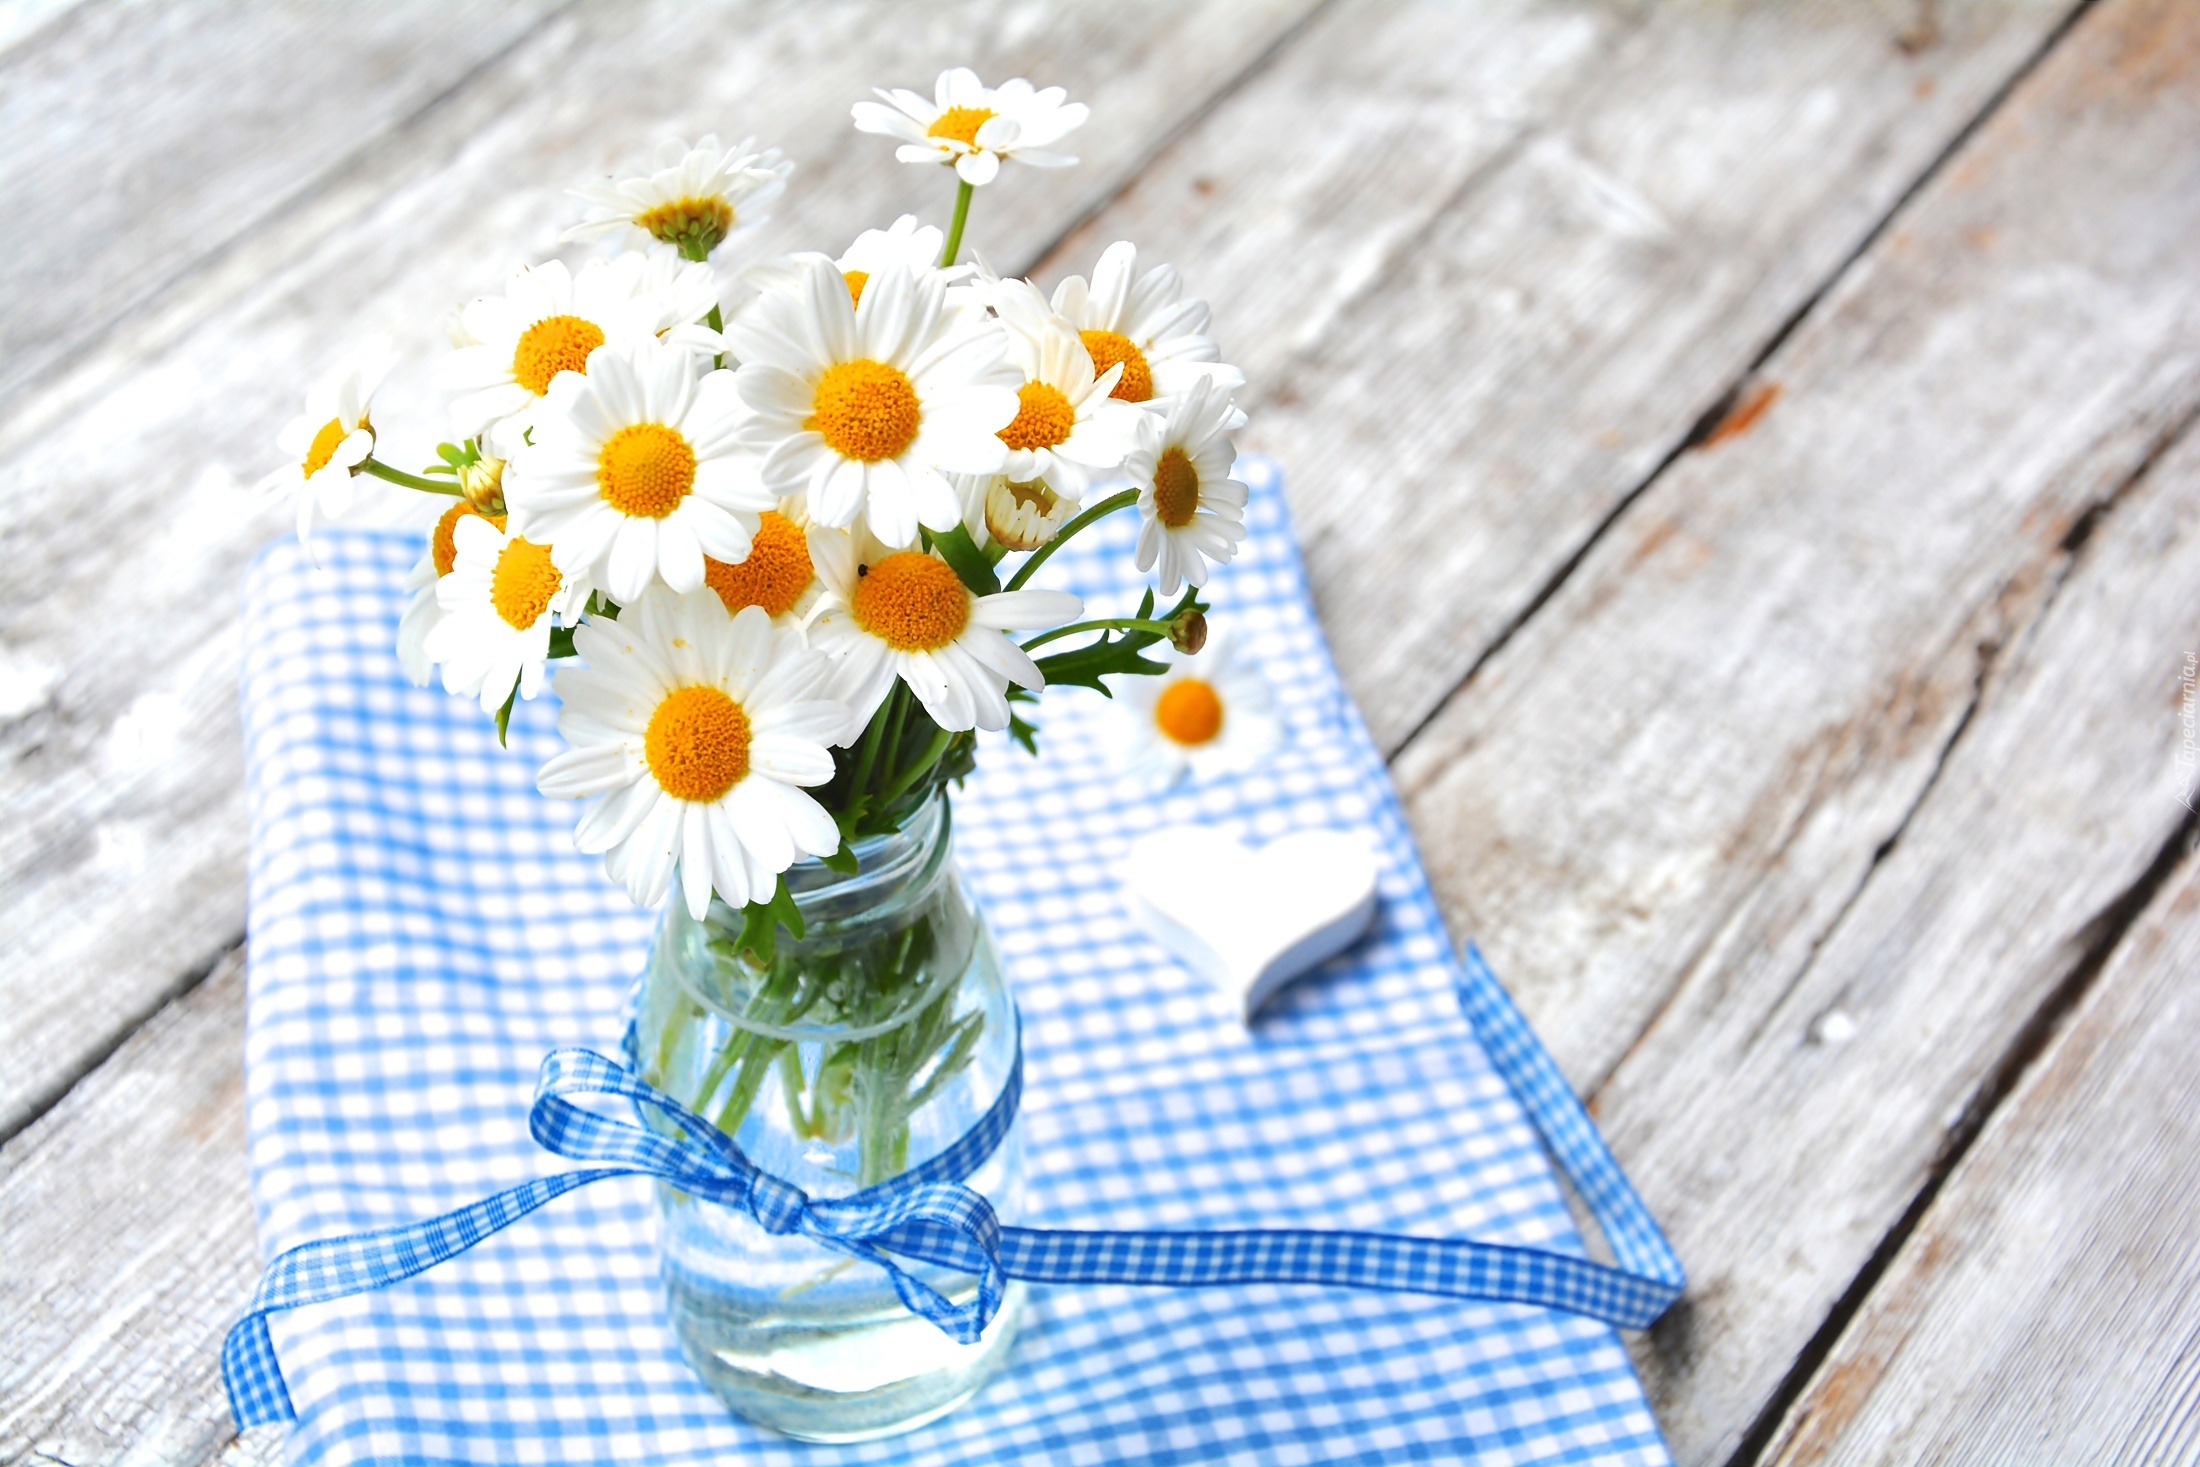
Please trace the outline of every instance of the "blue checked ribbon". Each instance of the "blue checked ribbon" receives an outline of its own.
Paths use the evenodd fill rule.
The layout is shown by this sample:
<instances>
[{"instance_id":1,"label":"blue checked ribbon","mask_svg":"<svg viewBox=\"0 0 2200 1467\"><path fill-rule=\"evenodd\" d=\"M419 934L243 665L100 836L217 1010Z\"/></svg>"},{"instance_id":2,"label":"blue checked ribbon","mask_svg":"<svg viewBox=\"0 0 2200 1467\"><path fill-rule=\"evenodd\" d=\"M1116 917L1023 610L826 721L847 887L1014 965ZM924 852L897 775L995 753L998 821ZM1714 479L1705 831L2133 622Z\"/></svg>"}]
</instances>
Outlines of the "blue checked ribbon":
<instances>
[{"instance_id":1,"label":"blue checked ribbon","mask_svg":"<svg viewBox=\"0 0 2200 1467\"><path fill-rule=\"evenodd\" d=\"M801 1233L828 1248L884 1268L905 1306L963 1344L975 1342L998 1310L1006 1281L1187 1287L1284 1283L1402 1292L1550 1307L1628 1328L1647 1328L1677 1298L1685 1283L1681 1265L1557 1068L1471 944L1460 984L1461 1003L1495 1067L1515 1092L1605 1230L1616 1264L1530 1247L1362 1232L1297 1229L1206 1231L1053 1230L1003 1226L984 1196L961 1184L994 1153L1015 1119L1023 1088L1021 1041L1007 1082L986 1114L949 1148L901 1175L843 1198L820 1200L757 1167L728 1135L627 1068L587 1049L558 1049L543 1059L529 1129L542 1147L571 1159L612 1163L529 1181L442 1216L392 1228L307 1243L277 1256L224 1344L222 1369L238 1428L296 1420L266 1319L273 1312L357 1294L411 1277L463 1252L570 1190L615 1177L648 1174L707 1201L742 1211L774 1235ZM578 1095L624 1098L663 1117L686 1138L678 1140L574 1104ZM960 1306L899 1266L905 1257L977 1277L976 1296Z\"/></svg>"}]
</instances>

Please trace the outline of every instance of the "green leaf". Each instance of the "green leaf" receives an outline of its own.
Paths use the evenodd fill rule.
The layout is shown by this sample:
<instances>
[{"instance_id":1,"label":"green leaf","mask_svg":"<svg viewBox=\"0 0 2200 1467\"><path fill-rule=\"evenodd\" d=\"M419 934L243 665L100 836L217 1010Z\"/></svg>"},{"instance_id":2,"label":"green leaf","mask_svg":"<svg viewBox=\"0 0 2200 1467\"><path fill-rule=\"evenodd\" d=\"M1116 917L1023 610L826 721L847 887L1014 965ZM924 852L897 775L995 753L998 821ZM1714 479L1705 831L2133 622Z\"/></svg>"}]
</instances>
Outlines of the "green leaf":
<instances>
[{"instance_id":1,"label":"green leaf","mask_svg":"<svg viewBox=\"0 0 2200 1467\"><path fill-rule=\"evenodd\" d=\"M772 897L766 902L751 902L744 907L743 928L736 942L736 950L748 952L758 965L769 968L774 962L778 929L784 927L796 939L803 937L804 925L799 911L783 875L777 880Z\"/></svg>"},{"instance_id":2,"label":"green leaf","mask_svg":"<svg viewBox=\"0 0 2200 1467\"><path fill-rule=\"evenodd\" d=\"M1037 755L1036 741L1037 727L1012 711L1007 729L1010 737L1032 755Z\"/></svg>"},{"instance_id":3,"label":"green leaf","mask_svg":"<svg viewBox=\"0 0 2200 1467\"><path fill-rule=\"evenodd\" d=\"M965 527L959 523L945 531L924 531L927 541L955 571L959 578L973 595L991 595L1000 592L1001 586L992 564L974 543Z\"/></svg>"},{"instance_id":4,"label":"green leaf","mask_svg":"<svg viewBox=\"0 0 2200 1467\"><path fill-rule=\"evenodd\" d=\"M513 689L495 716L495 723L500 747L508 747L508 725L518 694L518 687L516 682Z\"/></svg>"},{"instance_id":5,"label":"green leaf","mask_svg":"<svg viewBox=\"0 0 2200 1467\"><path fill-rule=\"evenodd\" d=\"M572 657L576 655L573 636L573 629L568 627L553 627L550 633L549 642L548 658L553 660Z\"/></svg>"},{"instance_id":6,"label":"green leaf","mask_svg":"<svg viewBox=\"0 0 2200 1467\"><path fill-rule=\"evenodd\" d=\"M821 864L830 870L844 874L853 875L858 873L860 864L852 845L844 832L841 845L832 855L820 858Z\"/></svg>"},{"instance_id":7,"label":"green leaf","mask_svg":"<svg viewBox=\"0 0 2200 1467\"><path fill-rule=\"evenodd\" d=\"M1038 659L1036 664L1050 686L1085 686L1112 697L1112 692L1101 679L1109 675L1158 675L1166 671L1168 665L1142 655L1144 650L1162 639L1152 632L1130 632L1104 637L1086 646Z\"/></svg>"}]
</instances>

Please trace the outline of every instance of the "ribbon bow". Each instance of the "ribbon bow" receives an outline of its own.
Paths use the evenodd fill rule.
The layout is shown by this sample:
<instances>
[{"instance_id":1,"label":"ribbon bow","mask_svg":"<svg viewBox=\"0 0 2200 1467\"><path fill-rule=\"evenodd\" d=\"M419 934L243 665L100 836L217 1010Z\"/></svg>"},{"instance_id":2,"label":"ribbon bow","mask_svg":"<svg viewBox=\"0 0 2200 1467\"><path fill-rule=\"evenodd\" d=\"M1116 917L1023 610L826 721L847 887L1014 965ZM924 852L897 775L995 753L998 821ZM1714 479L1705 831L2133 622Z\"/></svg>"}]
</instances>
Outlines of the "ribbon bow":
<instances>
[{"instance_id":1,"label":"ribbon bow","mask_svg":"<svg viewBox=\"0 0 2200 1467\"><path fill-rule=\"evenodd\" d=\"M1003 1226L985 1198L961 1184L995 1152L1015 1118L1022 1091L1021 1045L1000 1096L974 1126L944 1151L907 1172L844 1198L819 1200L761 1170L713 1124L604 1056L573 1048L545 1058L530 1118L530 1132L545 1148L570 1158L614 1163L537 1179L442 1216L385 1230L304 1244L277 1256L223 1347L225 1381L239 1428L296 1419L266 1322L272 1311L339 1298L411 1277L475 1244L569 1190L612 1177L644 1174L749 1216L775 1235L799 1234L886 1270L905 1306L963 1344L976 1341L999 1308L1006 1280L1180 1286L1287 1283L1384 1290L1546 1306L1625 1327L1646 1328L1677 1298L1685 1282L1680 1262L1602 1143L1586 1113L1474 947L1467 948L1460 1002L1490 1058L1605 1231L1616 1264L1601 1264L1574 1253L1463 1240L1310 1229L1203 1231L1056 1230ZM615 1095L656 1113L682 1135L677 1139L576 1106L568 1095ZM909 1258L977 1277L974 1300L959 1306L902 1267Z\"/></svg>"},{"instance_id":2,"label":"ribbon bow","mask_svg":"<svg viewBox=\"0 0 2200 1467\"><path fill-rule=\"evenodd\" d=\"M530 1134L545 1149L574 1160L614 1163L530 1181L443 1216L378 1231L307 1243L283 1252L267 1269L244 1315L225 1339L222 1366L238 1426L294 1421L295 1412L274 1351L266 1317L274 1311L335 1299L406 1279L455 1256L570 1190L613 1177L648 1174L699 1198L745 1213L773 1235L803 1234L828 1248L884 1268L904 1305L962 1344L976 1343L1000 1307L1007 1276L1001 1258L1002 1226L987 1199L961 1183L992 1156L1015 1118L1023 1085L1020 1044L1007 1082L987 1113L950 1148L892 1179L842 1198L818 1199L756 1166L731 1138L701 1116L599 1053L575 1048L556 1050L544 1058L530 1115ZM575 1104L568 1096L622 1097L660 1115L682 1134L678 1140ZM897 1258L915 1259L978 1277L976 1297L960 1305L905 1269Z\"/></svg>"}]
</instances>

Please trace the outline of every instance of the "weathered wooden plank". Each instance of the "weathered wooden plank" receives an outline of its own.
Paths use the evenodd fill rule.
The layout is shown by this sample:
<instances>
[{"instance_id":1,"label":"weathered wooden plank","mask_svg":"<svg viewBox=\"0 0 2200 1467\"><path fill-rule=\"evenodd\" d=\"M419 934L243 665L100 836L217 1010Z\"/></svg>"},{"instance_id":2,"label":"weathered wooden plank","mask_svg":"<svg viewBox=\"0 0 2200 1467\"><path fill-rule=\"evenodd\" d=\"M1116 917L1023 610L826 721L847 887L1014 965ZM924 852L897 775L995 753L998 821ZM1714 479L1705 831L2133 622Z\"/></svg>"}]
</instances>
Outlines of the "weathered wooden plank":
<instances>
[{"instance_id":1,"label":"weathered wooden plank","mask_svg":"<svg viewBox=\"0 0 2200 1467\"><path fill-rule=\"evenodd\" d=\"M2115 614L2056 640L2040 616L2064 581L2126 512L2103 509L2200 402L2200 90L2179 81L2200 51L2200 11L2118 0L2090 13L1766 365L1749 426L1684 457L1629 509L1565 584L1397 761L1433 876L1462 929L1476 933L1599 1112L1616 1149L1674 1235L1696 1281L1689 1301L1637 1357L1683 1460L1721 1460L1739 1441L1827 1310L1924 1185L1945 1132L2185 813L2158 792L2176 730L2128 711L2163 707L2200 575L2191 546L2154 582L2127 577ZM2172 499L2200 494L2180 457Z\"/></svg>"},{"instance_id":2,"label":"weathered wooden plank","mask_svg":"<svg viewBox=\"0 0 2200 1467\"><path fill-rule=\"evenodd\" d=\"M0 422L0 542L12 589L0 617L0 798L11 814L0 835L0 1035L23 1062L0 1073L2 1136L242 927L243 805L235 712L236 587L250 548L282 528L239 488L266 465L301 378L371 327L388 327L415 362L377 405L395 459L425 458L445 419L425 380L449 311L529 253L547 253L572 212L560 189L646 150L662 132L757 129L800 153L805 172L754 253L844 240L908 207L942 214L943 174L894 163L890 144L853 132L846 109L874 83L922 81L953 60L1065 81L1105 119L1078 138L1083 168L1018 176L985 193L971 235L1004 264L1032 255L1291 27L1310 0L1225 5L1099 4L1046 12L1004 0L974 0L951 10L894 6L615 7L562 16L292 216L286 233L254 235Z\"/></svg>"},{"instance_id":3,"label":"weathered wooden plank","mask_svg":"<svg viewBox=\"0 0 2200 1467\"><path fill-rule=\"evenodd\" d=\"M1794 1409L1769 1459L1777 1463L1979 1461L2188 1463L2200 1459L2200 1424L2191 1407L2200 1374L2200 1273L2193 1258L2200 1218L2200 1079L2191 1058L2200 1045L2200 863L2189 860L2131 931L2056 1041L1966 1156Z\"/></svg>"},{"instance_id":4,"label":"weathered wooden plank","mask_svg":"<svg viewBox=\"0 0 2200 1467\"><path fill-rule=\"evenodd\" d=\"M321 179L539 24L557 0L527 0L524 4L401 0L368 6L308 5L86 4L0 57L0 310L0 402L29 385L229 244L253 232L276 228Z\"/></svg>"},{"instance_id":5,"label":"weathered wooden plank","mask_svg":"<svg viewBox=\"0 0 2200 1467\"><path fill-rule=\"evenodd\" d=\"M250 1460L272 1460L280 1433L240 1443L230 1425L220 1382L220 1342L253 1285L259 1262L247 1184L241 1050L245 987L242 954L232 952L203 986L159 1015L40 1121L0 1150L0 1318L6 1321L7 1348L0 1351L0 1461L200 1463L242 1445Z\"/></svg>"},{"instance_id":6,"label":"weathered wooden plank","mask_svg":"<svg viewBox=\"0 0 2200 1467\"><path fill-rule=\"evenodd\" d=\"M1779 328L1822 285L2069 11L2065 0L1965 0L1928 7L1824 3L1718 6L1342 4L1324 14L1290 53L1194 130L1047 264L1050 274L1084 268L1108 239L1136 238L1177 263L1215 305L1218 334L1251 378L1253 426L1245 440L1284 461L1316 595L1348 681L1380 744L1395 749L1736 380Z\"/></svg>"}]
</instances>

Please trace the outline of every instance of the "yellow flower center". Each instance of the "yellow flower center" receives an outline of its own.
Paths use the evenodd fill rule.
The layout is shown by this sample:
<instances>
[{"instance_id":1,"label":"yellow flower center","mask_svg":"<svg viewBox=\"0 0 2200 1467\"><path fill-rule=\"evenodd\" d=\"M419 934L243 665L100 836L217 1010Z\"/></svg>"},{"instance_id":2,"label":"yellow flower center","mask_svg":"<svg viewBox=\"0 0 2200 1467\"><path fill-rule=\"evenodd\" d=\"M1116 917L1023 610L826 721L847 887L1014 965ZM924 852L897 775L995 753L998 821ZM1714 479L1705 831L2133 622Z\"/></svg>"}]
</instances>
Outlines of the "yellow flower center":
<instances>
[{"instance_id":1,"label":"yellow flower center","mask_svg":"<svg viewBox=\"0 0 2200 1467\"><path fill-rule=\"evenodd\" d=\"M975 147L975 135L986 122L996 115L992 110L978 107L954 106L943 111L927 128L927 136L955 141Z\"/></svg>"},{"instance_id":2,"label":"yellow flower center","mask_svg":"<svg viewBox=\"0 0 2200 1467\"><path fill-rule=\"evenodd\" d=\"M431 535L431 559L438 578L449 574L456 562L455 526L462 517L478 513L471 504L462 501L448 508L438 520ZM482 516L501 529L505 528L505 516Z\"/></svg>"},{"instance_id":3,"label":"yellow flower center","mask_svg":"<svg viewBox=\"0 0 2200 1467\"><path fill-rule=\"evenodd\" d=\"M340 418L333 418L319 430L309 446L307 454L301 466L304 476L309 478L327 466L349 431Z\"/></svg>"},{"instance_id":4,"label":"yellow flower center","mask_svg":"<svg viewBox=\"0 0 2200 1467\"><path fill-rule=\"evenodd\" d=\"M851 304L859 306L869 276L868 272L856 270L842 272L851 296Z\"/></svg>"},{"instance_id":5,"label":"yellow flower center","mask_svg":"<svg viewBox=\"0 0 2200 1467\"><path fill-rule=\"evenodd\" d=\"M900 651L934 650L952 643L968 624L970 595L947 563L921 551L893 552L862 571L852 599L852 611L858 626Z\"/></svg>"},{"instance_id":6,"label":"yellow flower center","mask_svg":"<svg viewBox=\"0 0 2200 1467\"><path fill-rule=\"evenodd\" d=\"M713 196L689 196L658 205L635 217L636 225L660 241L679 247L687 258L700 259L717 246L731 230L735 221L735 211L725 197Z\"/></svg>"},{"instance_id":7,"label":"yellow flower center","mask_svg":"<svg viewBox=\"0 0 2200 1467\"><path fill-rule=\"evenodd\" d=\"M693 450L678 431L658 423L640 423L621 428L602 446L597 473L600 496L616 510L631 517L661 519L671 514L693 486L697 462Z\"/></svg>"},{"instance_id":8,"label":"yellow flower center","mask_svg":"<svg viewBox=\"0 0 2200 1467\"><path fill-rule=\"evenodd\" d=\"M790 610L814 576L804 530L776 511L764 511L747 559L733 564L705 556L705 580L732 614L754 604L776 618Z\"/></svg>"},{"instance_id":9,"label":"yellow flower center","mask_svg":"<svg viewBox=\"0 0 2200 1467\"><path fill-rule=\"evenodd\" d=\"M545 394L552 379L561 371L585 372L588 355L606 341L603 331L592 322L570 315L556 315L539 320L524 331L517 341L510 370L518 383L537 396Z\"/></svg>"},{"instance_id":10,"label":"yellow flower center","mask_svg":"<svg viewBox=\"0 0 2200 1467\"><path fill-rule=\"evenodd\" d=\"M1161 522L1171 528L1181 528L1191 521L1198 507L1200 482L1195 466L1180 447L1170 447L1159 457L1153 481L1156 515Z\"/></svg>"},{"instance_id":11,"label":"yellow flower center","mask_svg":"<svg viewBox=\"0 0 2200 1467\"><path fill-rule=\"evenodd\" d=\"M1128 337L1111 331L1087 330L1079 332L1081 339L1093 361L1096 379L1112 366L1122 363L1123 371L1110 395L1117 399L1137 403L1149 401L1153 394L1151 367L1143 353Z\"/></svg>"},{"instance_id":12,"label":"yellow flower center","mask_svg":"<svg viewBox=\"0 0 2200 1467\"><path fill-rule=\"evenodd\" d=\"M644 751L650 770L662 790L676 798L701 803L718 801L748 774L750 759L751 724L743 708L723 691L710 685L694 684L677 688L664 698L651 717L644 734Z\"/></svg>"},{"instance_id":13,"label":"yellow flower center","mask_svg":"<svg viewBox=\"0 0 2200 1467\"><path fill-rule=\"evenodd\" d=\"M836 363L825 370L815 387L812 412L803 426L820 434L828 446L845 458L871 463L900 455L915 438L921 418L921 405L912 383L900 370L868 358Z\"/></svg>"},{"instance_id":14,"label":"yellow flower center","mask_svg":"<svg viewBox=\"0 0 2200 1467\"><path fill-rule=\"evenodd\" d=\"M507 624L522 631L531 627L543 616L562 585L562 579L551 558L550 548L516 536L509 539L499 554L492 574L490 596L494 609Z\"/></svg>"},{"instance_id":15,"label":"yellow flower center","mask_svg":"<svg viewBox=\"0 0 2200 1467\"><path fill-rule=\"evenodd\" d=\"M1224 712L1222 702L1211 684L1198 678L1185 677L1170 684L1162 690L1155 703L1154 720L1161 732L1175 743L1186 746L1201 745L1215 738L1222 727Z\"/></svg>"},{"instance_id":16,"label":"yellow flower center","mask_svg":"<svg viewBox=\"0 0 2200 1467\"><path fill-rule=\"evenodd\" d=\"M1074 408L1059 390L1044 382L1030 381L1018 388L1019 408L1016 417L996 435L1012 449L1024 450L1054 447L1069 438L1075 422Z\"/></svg>"}]
</instances>

